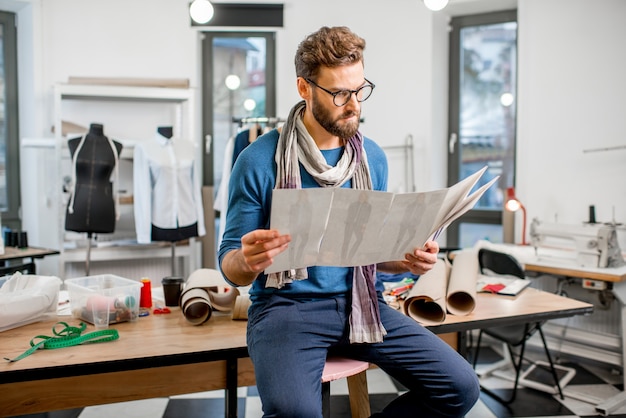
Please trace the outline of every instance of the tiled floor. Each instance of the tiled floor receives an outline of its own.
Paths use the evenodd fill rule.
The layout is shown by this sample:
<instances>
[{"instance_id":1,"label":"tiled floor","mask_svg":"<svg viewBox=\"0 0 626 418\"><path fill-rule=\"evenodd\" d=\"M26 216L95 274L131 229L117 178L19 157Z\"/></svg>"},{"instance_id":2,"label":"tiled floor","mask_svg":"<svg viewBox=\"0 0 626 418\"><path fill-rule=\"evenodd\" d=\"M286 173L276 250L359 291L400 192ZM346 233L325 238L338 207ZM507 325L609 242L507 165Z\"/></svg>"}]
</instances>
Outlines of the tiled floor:
<instances>
[{"instance_id":1,"label":"tiled floor","mask_svg":"<svg viewBox=\"0 0 626 418\"><path fill-rule=\"evenodd\" d=\"M51 412L44 414L20 416L20 418L212 418L224 417L224 406L223 391L215 391L188 395L88 407L83 409ZM507 408L484 393L466 418L502 418L515 417L570 418L600 416L591 403L583 402L568 396L563 400L547 393L527 388L519 388L516 401ZM576 370L576 376L566 385L565 393L578 397L582 394L587 397L605 399L619 391L622 377L613 373L607 368L580 364L580 362L560 363ZM368 382L372 412L379 411L404 389L379 369L368 370ZM331 412L333 418L350 418L346 379L331 382ZM260 401L255 387L239 388L238 416L248 418L258 418L262 416ZM506 378L510 370L499 377L492 376L481 379L483 385L506 397L513 383ZM480 356L482 361L491 362L500 358L495 351L483 349ZM626 407L622 407L609 417L613 418L626 418Z\"/></svg>"}]
</instances>

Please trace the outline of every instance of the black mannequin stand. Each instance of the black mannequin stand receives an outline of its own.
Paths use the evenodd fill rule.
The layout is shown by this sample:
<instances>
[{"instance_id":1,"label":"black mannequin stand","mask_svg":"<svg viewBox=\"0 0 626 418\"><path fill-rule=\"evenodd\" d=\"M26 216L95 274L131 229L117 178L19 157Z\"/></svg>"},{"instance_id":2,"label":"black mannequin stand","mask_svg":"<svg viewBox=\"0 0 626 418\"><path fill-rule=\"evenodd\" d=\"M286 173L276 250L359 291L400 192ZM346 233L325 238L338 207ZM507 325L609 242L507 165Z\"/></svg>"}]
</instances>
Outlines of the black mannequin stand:
<instances>
[{"instance_id":1,"label":"black mannequin stand","mask_svg":"<svg viewBox=\"0 0 626 418\"><path fill-rule=\"evenodd\" d=\"M85 265L85 275L88 276L90 275L90 258L92 243L92 232L88 232L87 234L88 238L86 254Z\"/></svg>"},{"instance_id":2,"label":"black mannequin stand","mask_svg":"<svg viewBox=\"0 0 626 418\"><path fill-rule=\"evenodd\" d=\"M177 275L177 264L175 252L176 252L176 242L172 242L170 243L171 251L171 273L172 277L178 276Z\"/></svg>"}]
</instances>

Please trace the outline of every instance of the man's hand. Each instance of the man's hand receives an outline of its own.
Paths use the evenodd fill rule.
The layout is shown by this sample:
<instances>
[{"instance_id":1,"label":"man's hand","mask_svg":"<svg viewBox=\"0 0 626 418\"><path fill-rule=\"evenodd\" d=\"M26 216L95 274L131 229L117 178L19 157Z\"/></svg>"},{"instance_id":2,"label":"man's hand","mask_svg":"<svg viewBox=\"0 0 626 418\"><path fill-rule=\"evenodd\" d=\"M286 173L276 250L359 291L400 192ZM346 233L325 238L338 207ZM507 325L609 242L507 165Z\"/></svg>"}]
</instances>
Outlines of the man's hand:
<instances>
[{"instance_id":1,"label":"man's hand","mask_svg":"<svg viewBox=\"0 0 626 418\"><path fill-rule=\"evenodd\" d=\"M402 260L403 265L414 275L421 275L431 270L434 266L437 260L437 255L439 251L439 244L435 241L427 241L422 248L417 248L411 253L405 254L405 260Z\"/></svg>"},{"instance_id":2,"label":"man's hand","mask_svg":"<svg viewBox=\"0 0 626 418\"><path fill-rule=\"evenodd\" d=\"M278 231L274 230L255 230L248 233L241 238L242 247L241 250L245 264L249 272L259 273L272 264L275 256L285 251L291 239L290 235L280 235Z\"/></svg>"},{"instance_id":3,"label":"man's hand","mask_svg":"<svg viewBox=\"0 0 626 418\"><path fill-rule=\"evenodd\" d=\"M290 235L281 235L277 230L268 230L260 229L249 232L241 238L242 249L233 250L226 254L222 262L222 269L228 279L232 282L240 286L245 286L251 284L262 271L272 264L275 256L285 251L291 239Z\"/></svg>"}]
</instances>

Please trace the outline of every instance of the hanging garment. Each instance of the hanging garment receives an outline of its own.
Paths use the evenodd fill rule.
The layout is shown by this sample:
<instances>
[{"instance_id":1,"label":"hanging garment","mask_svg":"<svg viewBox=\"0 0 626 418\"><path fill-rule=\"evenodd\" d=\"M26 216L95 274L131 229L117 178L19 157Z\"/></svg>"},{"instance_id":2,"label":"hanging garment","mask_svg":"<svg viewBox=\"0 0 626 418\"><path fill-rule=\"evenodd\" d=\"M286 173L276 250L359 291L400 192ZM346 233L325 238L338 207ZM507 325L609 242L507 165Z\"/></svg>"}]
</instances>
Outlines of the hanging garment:
<instances>
[{"instance_id":1,"label":"hanging garment","mask_svg":"<svg viewBox=\"0 0 626 418\"><path fill-rule=\"evenodd\" d=\"M215 197L213 209L220 212L220 220L218 228L217 247L218 249L221 242L225 227L226 216L228 207L228 186L230 178L232 166L229 164L224 164L223 168L222 177ZM223 161L230 161L233 157L234 145L236 137L231 137L226 144Z\"/></svg>"},{"instance_id":2,"label":"hanging garment","mask_svg":"<svg viewBox=\"0 0 626 418\"><path fill-rule=\"evenodd\" d=\"M138 243L147 243L157 240L169 240L171 241L205 235L204 214L201 195L201 173L195 162L196 148L193 143L182 139L167 138L157 133L152 141L145 141L136 145L134 153L134 203L135 225ZM159 231L160 237L152 237L155 229ZM165 239L160 236L172 238Z\"/></svg>"}]
</instances>

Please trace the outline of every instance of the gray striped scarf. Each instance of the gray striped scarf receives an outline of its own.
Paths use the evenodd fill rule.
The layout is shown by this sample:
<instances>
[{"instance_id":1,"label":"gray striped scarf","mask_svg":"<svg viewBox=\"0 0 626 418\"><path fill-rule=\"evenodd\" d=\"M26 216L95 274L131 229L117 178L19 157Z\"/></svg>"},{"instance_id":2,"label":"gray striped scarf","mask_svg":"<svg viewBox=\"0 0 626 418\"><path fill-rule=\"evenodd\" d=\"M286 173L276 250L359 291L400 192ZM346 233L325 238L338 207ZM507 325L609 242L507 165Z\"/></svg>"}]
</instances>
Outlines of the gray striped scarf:
<instances>
[{"instance_id":1,"label":"gray striped scarf","mask_svg":"<svg viewBox=\"0 0 626 418\"><path fill-rule=\"evenodd\" d=\"M363 135L359 132L347 141L344 153L335 167L329 166L302 121L302 114L305 108L305 102L301 101L293 107L279 137L275 158L277 166L277 175L276 188L289 188L298 189L302 187L299 165L301 163L305 169L317 182L322 187L339 187L352 178L352 187L356 189L372 189L370 174L363 142ZM370 343L381 342L386 332L381 322L375 285L376 265L354 267L350 321L350 343ZM269 274L266 286L280 288L294 280L302 280L307 278L306 268Z\"/></svg>"}]
</instances>

